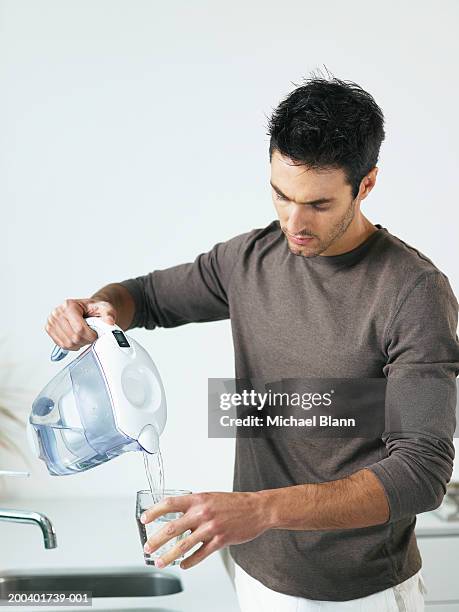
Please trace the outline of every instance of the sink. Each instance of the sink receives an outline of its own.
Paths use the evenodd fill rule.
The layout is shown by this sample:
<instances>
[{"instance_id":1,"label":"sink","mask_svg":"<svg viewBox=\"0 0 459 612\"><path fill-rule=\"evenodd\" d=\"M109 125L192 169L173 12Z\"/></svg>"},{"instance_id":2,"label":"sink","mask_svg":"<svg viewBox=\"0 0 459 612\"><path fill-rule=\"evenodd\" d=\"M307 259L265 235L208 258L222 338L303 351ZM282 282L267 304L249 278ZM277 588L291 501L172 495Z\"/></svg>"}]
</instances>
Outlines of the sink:
<instances>
[{"instance_id":1,"label":"sink","mask_svg":"<svg viewBox=\"0 0 459 612\"><path fill-rule=\"evenodd\" d=\"M108 597L147 597L162 596L178 593L183 590L180 579L175 575L164 570L158 570L147 568L113 568L103 569L96 567L83 569L79 568L4 571L0 573L0 606L2 600L7 600L9 592L32 592L61 593L66 591L73 592L87 592L95 598Z\"/></svg>"}]
</instances>

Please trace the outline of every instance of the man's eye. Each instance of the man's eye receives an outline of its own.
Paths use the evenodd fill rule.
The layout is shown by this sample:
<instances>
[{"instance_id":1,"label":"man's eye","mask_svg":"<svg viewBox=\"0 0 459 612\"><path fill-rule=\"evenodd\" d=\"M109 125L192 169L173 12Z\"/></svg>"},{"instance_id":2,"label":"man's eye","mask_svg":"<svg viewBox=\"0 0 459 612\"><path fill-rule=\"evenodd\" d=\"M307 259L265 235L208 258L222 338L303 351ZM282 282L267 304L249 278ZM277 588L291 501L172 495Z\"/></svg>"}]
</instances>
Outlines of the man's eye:
<instances>
[{"instance_id":1,"label":"man's eye","mask_svg":"<svg viewBox=\"0 0 459 612\"><path fill-rule=\"evenodd\" d=\"M327 205L321 204L313 204L312 207L315 210L324 211L328 209Z\"/></svg>"},{"instance_id":2,"label":"man's eye","mask_svg":"<svg viewBox=\"0 0 459 612\"><path fill-rule=\"evenodd\" d=\"M329 208L327 204L310 204L312 205L307 205L309 206L315 210L320 211L325 211ZM275 191L276 195L276 199L283 201L287 201L289 200L282 195Z\"/></svg>"}]
</instances>

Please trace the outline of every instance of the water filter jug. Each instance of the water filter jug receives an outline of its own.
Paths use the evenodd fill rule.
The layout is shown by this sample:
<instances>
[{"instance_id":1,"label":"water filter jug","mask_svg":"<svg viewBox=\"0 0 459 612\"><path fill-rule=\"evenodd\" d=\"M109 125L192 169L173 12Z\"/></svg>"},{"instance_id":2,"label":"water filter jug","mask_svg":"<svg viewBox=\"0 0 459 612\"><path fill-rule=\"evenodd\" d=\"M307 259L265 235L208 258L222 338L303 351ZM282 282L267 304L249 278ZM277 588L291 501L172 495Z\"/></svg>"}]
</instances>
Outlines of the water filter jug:
<instances>
[{"instance_id":1,"label":"water filter jug","mask_svg":"<svg viewBox=\"0 0 459 612\"><path fill-rule=\"evenodd\" d=\"M98 333L98 339L81 353L49 382L33 402L28 424L29 441L37 457L44 461L50 475L67 475L84 471L107 461L128 451L145 451L151 454L159 451L159 437L164 429L167 416L165 393L159 373L148 352L137 342L127 335L116 325L109 325L99 318L91 317L85 322ZM68 352L56 346L51 357L54 362L62 359Z\"/></svg>"}]
</instances>

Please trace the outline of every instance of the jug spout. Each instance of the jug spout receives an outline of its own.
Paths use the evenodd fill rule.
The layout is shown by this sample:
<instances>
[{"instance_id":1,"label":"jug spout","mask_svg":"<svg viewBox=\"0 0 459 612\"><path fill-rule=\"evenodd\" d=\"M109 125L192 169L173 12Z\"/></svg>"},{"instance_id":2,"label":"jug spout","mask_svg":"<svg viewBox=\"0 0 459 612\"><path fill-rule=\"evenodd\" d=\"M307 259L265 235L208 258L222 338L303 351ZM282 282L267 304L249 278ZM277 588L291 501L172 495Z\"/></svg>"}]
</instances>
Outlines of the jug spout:
<instances>
[{"instance_id":1,"label":"jug spout","mask_svg":"<svg viewBox=\"0 0 459 612\"><path fill-rule=\"evenodd\" d=\"M157 430L154 425L150 424L146 424L143 428L140 433L138 438L138 442L142 448L146 451L151 454L157 453L159 450L159 435Z\"/></svg>"}]
</instances>

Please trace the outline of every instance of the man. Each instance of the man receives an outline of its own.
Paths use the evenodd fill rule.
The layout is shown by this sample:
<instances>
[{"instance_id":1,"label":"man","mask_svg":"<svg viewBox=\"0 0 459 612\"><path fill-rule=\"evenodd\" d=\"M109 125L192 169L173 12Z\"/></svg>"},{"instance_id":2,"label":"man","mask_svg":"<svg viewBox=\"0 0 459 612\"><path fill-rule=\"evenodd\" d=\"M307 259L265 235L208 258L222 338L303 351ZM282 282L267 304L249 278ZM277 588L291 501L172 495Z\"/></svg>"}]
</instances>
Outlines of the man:
<instances>
[{"instance_id":1,"label":"man","mask_svg":"<svg viewBox=\"0 0 459 612\"><path fill-rule=\"evenodd\" d=\"M234 491L202 493L161 501L145 513L148 522L169 511L183 511L183 516L146 543L153 549L189 528L192 533L175 550L163 556L161 568L202 542L180 567L188 568L227 545L235 562L237 592L242 612L318 610L350 610L422 610L424 605L421 560L414 533L416 514L439 507L453 470L456 388L455 379L459 371L458 304L446 276L427 257L363 215L361 205L376 183L379 149L385 135L383 113L372 97L357 85L334 78L313 77L297 88L275 110L269 122L272 199L279 218L266 227L250 231L214 246L193 261L104 287L89 299L68 299L50 315L45 329L60 346L75 350L95 339L95 334L84 324L84 316L100 316L126 330L135 327L156 328L231 318L237 378L276 381L295 378L384 379L395 386L385 399L391 414L397 413L401 426L374 437L317 438L306 436L294 442L280 434L273 437L236 437ZM406 382L409 394L400 392L395 383Z\"/></svg>"}]
</instances>

